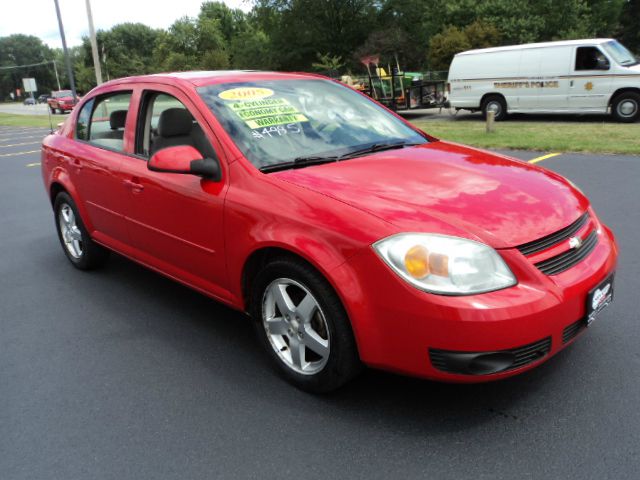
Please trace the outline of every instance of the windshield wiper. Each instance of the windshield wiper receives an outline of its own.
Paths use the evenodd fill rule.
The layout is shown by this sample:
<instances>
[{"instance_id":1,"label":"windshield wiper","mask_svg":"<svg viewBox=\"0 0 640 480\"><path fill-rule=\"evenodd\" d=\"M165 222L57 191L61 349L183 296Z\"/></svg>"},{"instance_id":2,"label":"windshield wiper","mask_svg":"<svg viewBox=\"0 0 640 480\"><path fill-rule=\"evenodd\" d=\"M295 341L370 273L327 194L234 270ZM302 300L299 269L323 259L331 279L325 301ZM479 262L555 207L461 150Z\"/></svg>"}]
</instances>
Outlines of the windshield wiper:
<instances>
[{"instance_id":1,"label":"windshield wiper","mask_svg":"<svg viewBox=\"0 0 640 480\"><path fill-rule=\"evenodd\" d=\"M334 162L338 161L338 156L308 156L304 157L298 157L291 161L268 165L261 167L259 171L266 172L271 172L289 169L302 168L313 165L317 165L321 164Z\"/></svg>"},{"instance_id":2,"label":"windshield wiper","mask_svg":"<svg viewBox=\"0 0 640 480\"><path fill-rule=\"evenodd\" d=\"M371 153L388 150L395 149L399 149L413 146L422 145L420 143L396 142L394 143L376 143L368 147L350 152L340 156L339 159L340 160L351 158Z\"/></svg>"}]
</instances>

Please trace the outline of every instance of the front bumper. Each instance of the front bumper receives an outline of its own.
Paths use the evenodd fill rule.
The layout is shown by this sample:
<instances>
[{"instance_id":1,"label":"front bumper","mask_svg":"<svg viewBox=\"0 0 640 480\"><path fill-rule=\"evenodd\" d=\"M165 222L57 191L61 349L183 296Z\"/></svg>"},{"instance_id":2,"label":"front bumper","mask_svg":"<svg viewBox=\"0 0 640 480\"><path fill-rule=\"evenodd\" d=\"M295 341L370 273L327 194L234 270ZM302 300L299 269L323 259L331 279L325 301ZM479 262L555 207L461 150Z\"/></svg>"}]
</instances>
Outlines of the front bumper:
<instances>
[{"instance_id":1,"label":"front bumper","mask_svg":"<svg viewBox=\"0 0 640 480\"><path fill-rule=\"evenodd\" d=\"M548 359L569 344L582 329L581 319L585 316L587 293L615 270L618 255L615 240L609 229L601 225L598 243L589 256L565 272L550 276L544 274L516 249L500 250L501 254L518 279L518 284L506 289L472 296L442 296L419 291L402 280L386 266L369 247L332 272L333 280L350 316L362 361L370 366L416 376L452 382L476 382L502 378L528 370ZM546 340L551 340L546 351L528 363L497 373L486 371L473 371L463 374L444 371L429 351L492 353L517 350Z\"/></svg>"}]
</instances>

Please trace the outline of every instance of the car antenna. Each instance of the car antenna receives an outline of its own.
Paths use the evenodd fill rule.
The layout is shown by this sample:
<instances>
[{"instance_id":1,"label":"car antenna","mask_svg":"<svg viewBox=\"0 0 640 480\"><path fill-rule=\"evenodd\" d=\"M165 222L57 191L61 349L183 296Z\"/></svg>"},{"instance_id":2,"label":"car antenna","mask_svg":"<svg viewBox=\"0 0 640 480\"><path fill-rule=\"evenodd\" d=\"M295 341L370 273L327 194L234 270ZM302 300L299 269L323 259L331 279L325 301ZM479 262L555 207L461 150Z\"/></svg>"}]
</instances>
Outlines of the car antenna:
<instances>
[{"instance_id":1,"label":"car antenna","mask_svg":"<svg viewBox=\"0 0 640 480\"><path fill-rule=\"evenodd\" d=\"M52 122L51 109L48 104L47 106L48 116L49 117L50 129L50 133L53 134L54 132Z\"/></svg>"}]
</instances>

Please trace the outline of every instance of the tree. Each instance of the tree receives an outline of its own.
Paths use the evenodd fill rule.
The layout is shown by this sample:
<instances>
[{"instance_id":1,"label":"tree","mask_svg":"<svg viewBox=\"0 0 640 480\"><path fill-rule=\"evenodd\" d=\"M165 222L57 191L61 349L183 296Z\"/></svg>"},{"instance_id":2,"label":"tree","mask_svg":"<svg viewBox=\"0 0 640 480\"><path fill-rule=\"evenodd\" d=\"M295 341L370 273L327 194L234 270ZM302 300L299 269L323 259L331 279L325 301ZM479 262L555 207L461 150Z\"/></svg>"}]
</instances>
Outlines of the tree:
<instances>
[{"instance_id":1,"label":"tree","mask_svg":"<svg viewBox=\"0 0 640 480\"><path fill-rule=\"evenodd\" d=\"M623 12L621 18L621 32L620 39L622 43L638 55L640 55L640 30L638 26L640 25L640 0L628 0L623 7Z\"/></svg>"},{"instance_id":2,"label":"tree","mask_svg":"<svg viewBox=\"0 0 640 480\"><path fill-rule=\"evenodd\" d=\"M0 37L0 67L9 67L42 63L54 59L54 51L44 44L38 37L19 34L4 37ZM27 67L4 69L0 69L0 99L5 99L10 93L23 88L22 78L35 77L39 92L46 92L57 89L52 63Z\"/></svg>"},{"instance_id":3,"label":"tree","mask_svg":"<svg viewBox=\"0 0 640 480\"><path fill-rule=\"evenodd\" d=\"M471 45L467 36L464 31L454 26L446 28L443 32L432 37L429 46L429 56L431 69L436 70L447 70L454 55L459 52L471 49Z\"/></svg>"},{"instance_id":4,"label":"tree","mask_svg":"<svg viewBox=\"0 0 640 480\"><path fill-rule=\"evenodd\" d=\"M257 0L254 10L257 23L270 39L270 44L275 68L290 70L309 69L318 51L324 52L351 60L354 50L363 43L371 31L376 27L377 15L379 6L375 0Z\"/></svg>"}]
</instances>

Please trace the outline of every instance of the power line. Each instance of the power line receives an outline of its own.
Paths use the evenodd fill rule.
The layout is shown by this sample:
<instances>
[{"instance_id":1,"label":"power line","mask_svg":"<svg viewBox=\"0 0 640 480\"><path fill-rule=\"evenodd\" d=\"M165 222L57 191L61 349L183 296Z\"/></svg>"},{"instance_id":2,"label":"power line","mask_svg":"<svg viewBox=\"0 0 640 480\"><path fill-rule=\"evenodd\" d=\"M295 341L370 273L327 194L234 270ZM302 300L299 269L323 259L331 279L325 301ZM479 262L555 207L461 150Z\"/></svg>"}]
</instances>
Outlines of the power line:
<instances>
[{"instance_id":1,"label":"power line","mask_svg":"<svg viewBox=\"0 0 640 480\"><path fill-rule=\"evenodd\" d=\"M0 70L6 70L23 68L37 66L43 65L47 65L51 63L55 64L56 62L55 60L51 60L49 61L45 61L37 63L31 64L20 65L8 66L4 66L0 67Z\"/></svg>"}]
</instances>

